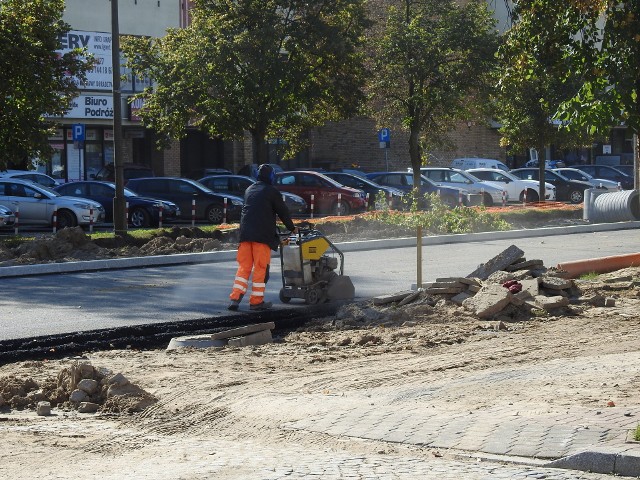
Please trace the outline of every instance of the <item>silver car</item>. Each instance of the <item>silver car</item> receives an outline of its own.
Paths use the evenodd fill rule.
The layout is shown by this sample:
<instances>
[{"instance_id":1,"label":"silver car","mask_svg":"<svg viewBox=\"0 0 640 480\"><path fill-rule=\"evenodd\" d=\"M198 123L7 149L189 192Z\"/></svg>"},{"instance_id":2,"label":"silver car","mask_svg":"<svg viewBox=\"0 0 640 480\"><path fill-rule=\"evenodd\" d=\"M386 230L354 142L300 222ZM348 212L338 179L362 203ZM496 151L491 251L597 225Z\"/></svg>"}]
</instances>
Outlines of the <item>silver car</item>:
<instances>
[{"instance_id":1,"label":"silver car","mask_svg":"<svg viewBox=\"0 0 640 480\"><path fill-rule=\"evenodd\" d=\"M600 188L613 191L618 191L618 183L611 180L595 178L591 175L576 168L558 168L553 170L570 179L582 181L590 183L595 188Z\"/></svg>"},{"instance_id":2,"label":"silver car","mask_svg":"<svg viewBox=\"0 0 640 480\"><path fill-rule=\"evenodd\" d=\"M15 222L15 216L13 212L8 208L3 205L0 205L0 228L13 226Z\"/></svg>"},{"instance_id":3,"label":"silver car","mask_svg":"<svg viewBox=\"0 0 640 480\"><path fill-rule=\"evenodd\" d=\"M27 181L10 178L0 177L0 203L12 209L17 215L20 224L53 226L54 212L57 212L57 227L61 229L67 227L72 227L80 225L89 225L92 220L94 224L104 223L105 211L101 204L92 200L76 197L62 195L43 186Z\"/></svg>"},{"instance_id":4,"label":"silver car","mask_svg":"<svg viewBox=\"0 0 640 480\"><path fill-rule=\"evenodd\" d=\"M491 182L483 181L463 170L446 167L424 167L420 169L422 174L438 185L464 189L473 194L483 194L483 203L485 206L500 205L503 200L509 201L509 195L502 185Z\"/></svg>"}]
</instances>

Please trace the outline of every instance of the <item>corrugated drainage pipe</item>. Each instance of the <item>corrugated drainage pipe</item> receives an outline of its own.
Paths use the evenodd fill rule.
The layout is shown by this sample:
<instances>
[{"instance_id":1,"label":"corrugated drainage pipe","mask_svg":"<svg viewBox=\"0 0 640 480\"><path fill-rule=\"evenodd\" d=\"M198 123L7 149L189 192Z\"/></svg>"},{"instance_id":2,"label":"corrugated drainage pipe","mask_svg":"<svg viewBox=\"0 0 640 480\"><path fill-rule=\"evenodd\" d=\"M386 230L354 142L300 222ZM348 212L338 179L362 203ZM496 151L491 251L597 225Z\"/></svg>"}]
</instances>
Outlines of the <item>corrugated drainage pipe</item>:
<instances>
[{"instance_id":1,"label":"corrugated drainage pipe","mask_svg":"<svg viewBox=\"0 0 640 480\"><path fill-rule=\"evenodd\" d=\"M638 204L638 191L634 190L624 190L620 191L600 194L591 198L591 203L589 211L589 220L594 223L631 221L640 219L640 208Z\"/></svg>"}]
</instances>

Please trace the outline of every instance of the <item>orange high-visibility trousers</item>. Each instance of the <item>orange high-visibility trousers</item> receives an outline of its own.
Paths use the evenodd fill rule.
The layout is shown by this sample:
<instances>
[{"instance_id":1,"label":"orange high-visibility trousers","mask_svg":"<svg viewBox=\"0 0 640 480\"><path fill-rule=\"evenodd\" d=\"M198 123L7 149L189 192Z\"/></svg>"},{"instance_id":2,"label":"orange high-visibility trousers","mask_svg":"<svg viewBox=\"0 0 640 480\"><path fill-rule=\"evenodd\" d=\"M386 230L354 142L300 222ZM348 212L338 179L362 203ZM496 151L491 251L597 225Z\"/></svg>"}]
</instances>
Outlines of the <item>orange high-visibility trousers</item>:
<instances>
[{"instance_id":1,"label":"orange high-visibility trousers","mask_svg":"<svg viewBox=\"0 0 640 480\"><path fill-rule=\"evenodd\" d=\"M263 302L266 285L266 281L267 269L270 263L271 257L271 248L267 244L255 242L241 242L238 249L237 256L237 261L239 265L234 281L233 288L229 298L232 300L240 300L247 291L250 277L253 270L250 304L255 305Z\"/></svg>"}]
</instances>

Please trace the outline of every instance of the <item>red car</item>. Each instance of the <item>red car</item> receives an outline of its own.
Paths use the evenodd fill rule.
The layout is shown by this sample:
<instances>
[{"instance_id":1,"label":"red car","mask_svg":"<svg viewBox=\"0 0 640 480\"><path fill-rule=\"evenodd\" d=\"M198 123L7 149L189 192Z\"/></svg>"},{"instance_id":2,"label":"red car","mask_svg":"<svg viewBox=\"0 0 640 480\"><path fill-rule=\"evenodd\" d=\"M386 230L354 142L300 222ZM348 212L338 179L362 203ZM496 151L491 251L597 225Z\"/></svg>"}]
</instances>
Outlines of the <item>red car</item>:
<instances>
[{"instance_id":1,"label":"red car","mask_svg":"<svg viewBox=\"0 0 640 480\"><path fill-rule=\"evenodd\" d=\"M303 198L309 206L309 213L313 202L313 213L344 215L363 212L366 208L365 195L363 191L344 186L332 179L320 173L312 171L289 171L276 174L276 180L275 185L280 191L293 193Z\"/></svg>"}]
</instances>

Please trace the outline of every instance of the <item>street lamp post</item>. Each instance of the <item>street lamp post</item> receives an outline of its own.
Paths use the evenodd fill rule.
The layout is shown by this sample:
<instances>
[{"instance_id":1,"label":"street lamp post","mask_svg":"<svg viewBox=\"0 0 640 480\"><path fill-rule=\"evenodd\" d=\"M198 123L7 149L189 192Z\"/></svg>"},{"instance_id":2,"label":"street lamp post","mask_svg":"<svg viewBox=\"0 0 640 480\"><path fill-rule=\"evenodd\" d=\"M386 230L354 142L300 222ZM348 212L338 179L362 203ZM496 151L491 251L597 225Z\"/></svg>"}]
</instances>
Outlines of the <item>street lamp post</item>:
<instances>
[{"instance_id":1,"label":"street lamp post","mask_svg":"<svg viewBox=\"0 0 640 480\"><path fill-rule=\"evenodd\" d=\"M115 194L113 202L113 212L114 232L118 235L122 235L126 233L126 226L124 188L123 164L122 151L122 127L120 67L118 6L118 0L111 0L111 23L112 45L112 68L113 114L114 167L115 179Z\"/></svg>"}]
</instances>

